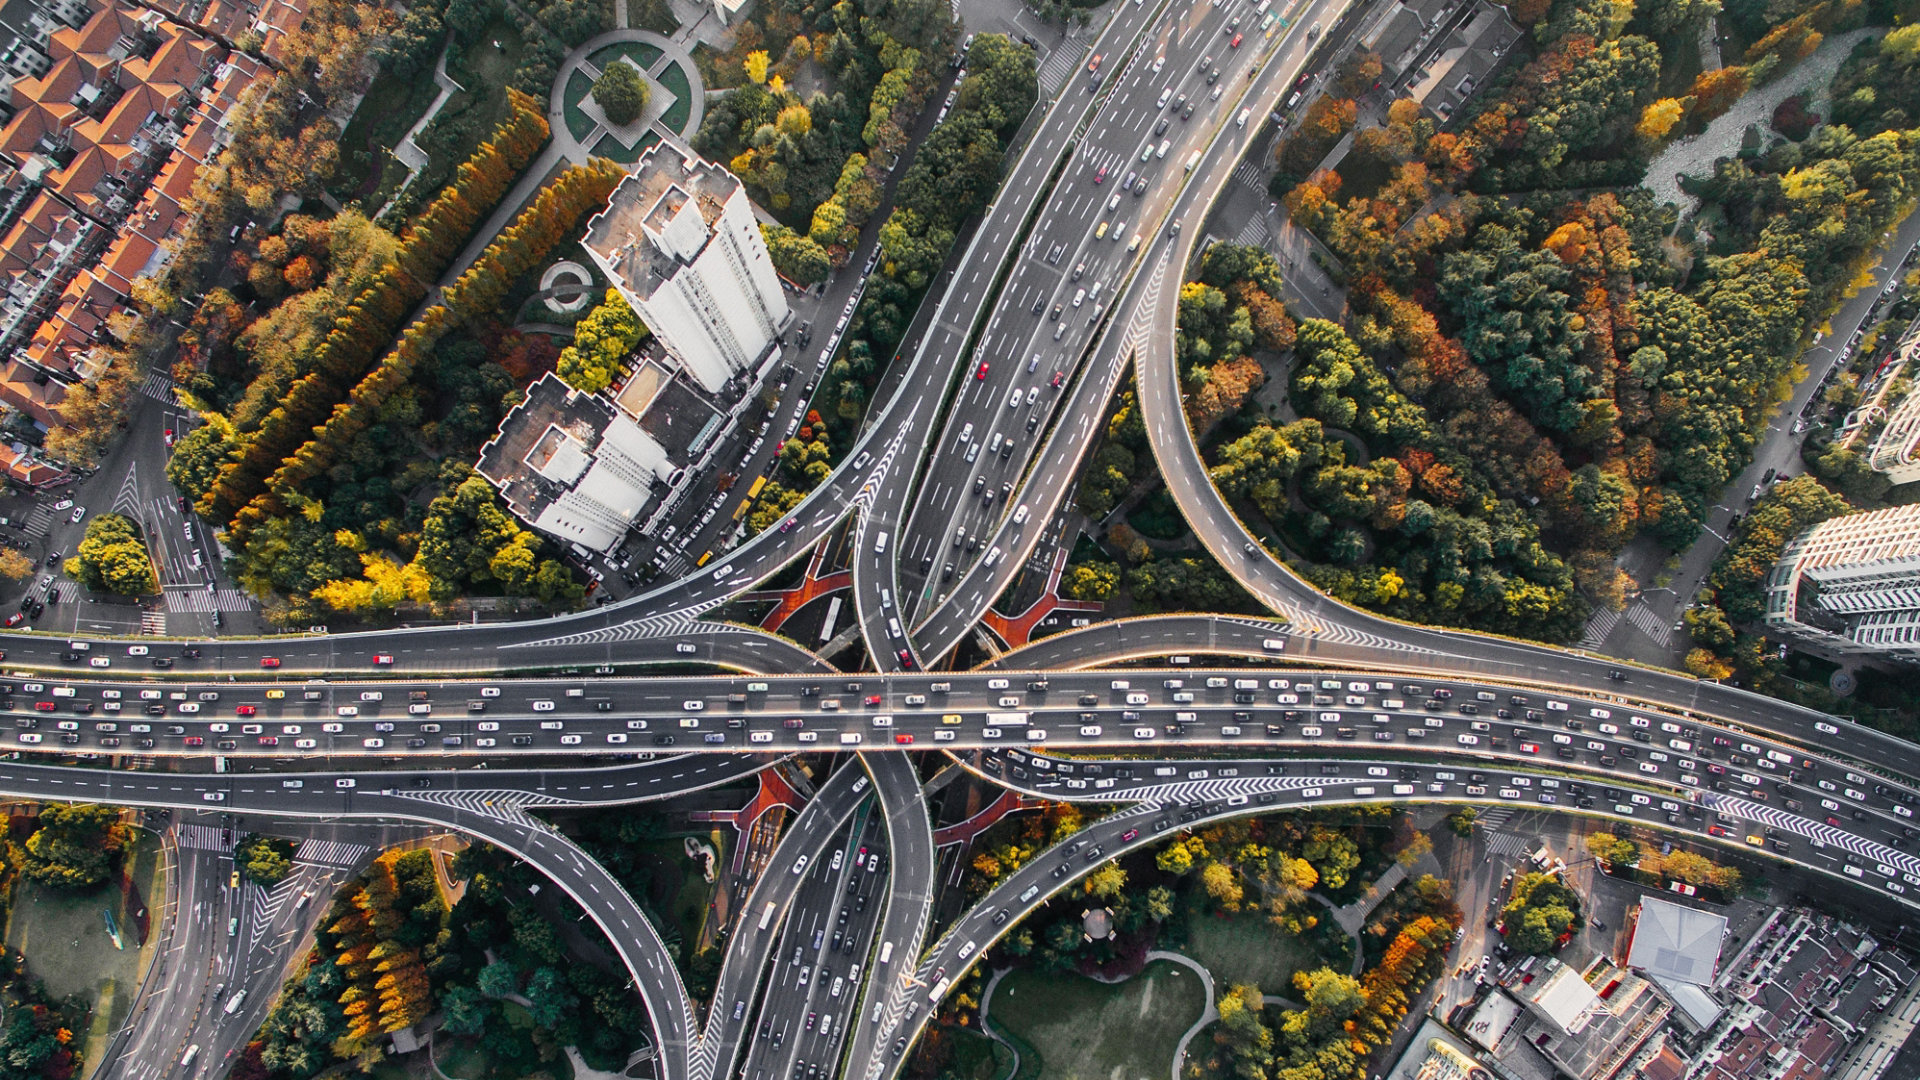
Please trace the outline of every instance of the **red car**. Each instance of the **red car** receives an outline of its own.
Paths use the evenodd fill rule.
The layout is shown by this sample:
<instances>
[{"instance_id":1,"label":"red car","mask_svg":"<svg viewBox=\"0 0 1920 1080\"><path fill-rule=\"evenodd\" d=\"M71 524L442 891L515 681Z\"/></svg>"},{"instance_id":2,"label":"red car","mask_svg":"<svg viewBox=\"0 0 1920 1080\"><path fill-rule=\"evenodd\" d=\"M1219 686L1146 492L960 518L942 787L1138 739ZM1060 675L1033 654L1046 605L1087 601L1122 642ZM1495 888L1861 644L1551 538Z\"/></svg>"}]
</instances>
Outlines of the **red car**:
<instances>
[{"instance_id":1,"label":"red car","mask_svg":"<svg viewBox=\"0 0 1920 1080\"><path fill-rule=\"evenodd\" d=\"M243 704L237 707L236 714L241 717L250 717L256 715L256 706Z\"/></svg>"},{"instance_id":2,"label":"red car","mask_svg":"<svg viewBox=\"0 0 1920 1080\"><path fill-rule=\"evenodd\" d=\"M16 627L25 621L25 617L23 613L15 612L8 617L5 624L9 628Z\"/></svg>"},{"instance_id":3,"label":"red car","mask_svg":"<svg viewBox=\"0 0 1920 1080\"><path fill-rule=\"evenodd\" d=\"M976 373L977 380L984 380L987 376L990 366L989 362L983 361L979 366Z\"/></svg>"},{"instance_id":4,"label":"red car","mask_svg":"<svg viewBox=\"0 0 1920 1080\"><path fill-rule=\"evenodd\" d=\"M1131 829L1122 835L1121 842L1126 843L1131 842L1139 836L1138 829Z\"/></svg>"},{"instance_id":5,"label":"red car","mask_svg":"<svg viewBox=\"0 0 1920 1080\"><path fill-rule=\"evenodd\" d=\"M1236 33L1230 43L1230 47L1237 48L1242 43L1243 35Z\"/></svg>"},{"instance_id":6,"label":"red car","mask_svg":"<svg viewBox=\"0 0 1920 1080\"><path fill-rule=\"evenodd\" d=\"M914 666L910 651L906 649L901 649L897 655L904 668L911 670Z\"/></svg>"},{"instance_id":7,"label":"red car","mask_svg":"<svg viewBox=\"0 0 1920 1080\"><path fill-rule=\"evenodd\" d=\"M281 667L281 659L274 657L263 657L260 662L261 667L267 669L275 669Z\"/></svg>"},{"instance_id":8,"label":"red car","mask_svg":"<svg viewBox=\"0 0 1920 1080\"><path fill-rule=\"evenodd\" d=\"M1088 63L1087 70L1090 74L1097 73L1102 63L1104 58L1103 54L1095 54Z\"/></svg>"},{"instance_id":9,"label":"red car","mask_svg":"<svg viewBox=\"0 0 1920 1080\"><path fill-rule=\"evenodd\" d=\"M1053 375L1050 384L1054 388L1058 388L1062 386L1064 379L1064 372L1056 371Z\"/></svg>"},{"instance_id":10,"label":"red car","mask_svg":"<svg viewBox=\"0 0 1920 1080\"><path fill-rule=\"evenodd\" d=\"M864 700L864 704L869 707L879 706L882 701L881 695L869 695Z\"/></svg>"},{"instance_id":11,"label":"red car","mask_svg":"<svg viewBox=\"0 0 1920 1080\"><path fill-rule=\"evenodd\" d=\"M902 745L911 745L914 741L914 736L909 733L897 733L894 738L894 743Z\"/></svg>"},{"instance_id":12,"label":"red car","mask_svg":"<svg viewBox=\"0 0 1920 1080\"><path fill-rule=\"evenodd\" d=\"M391 654L376 654L373 658L373 664L377 666L391 666L395 663L394 658Z\"/></svg>"},{"instance_id":13,"label":"red car","mask_svg":"<svg viewBox=\"0 0 1920 1080\"><path fill-rule=\"evenodd\" d=\"M53 712L56 708L56 703L51 701L39 701L35 703L35 710L42 712Z\"/></svg>"},{"instance_id":14,"label":"red car","mask_svg":"<svg viewBox=\"0 0 1920 1080\"><path fill-rule=\"evenodd\" d=\"M1097 171L1092 181L1097 185L1102 184L1108 172L1108 168L1102 165Z\"/></svg>"}]
</instances>

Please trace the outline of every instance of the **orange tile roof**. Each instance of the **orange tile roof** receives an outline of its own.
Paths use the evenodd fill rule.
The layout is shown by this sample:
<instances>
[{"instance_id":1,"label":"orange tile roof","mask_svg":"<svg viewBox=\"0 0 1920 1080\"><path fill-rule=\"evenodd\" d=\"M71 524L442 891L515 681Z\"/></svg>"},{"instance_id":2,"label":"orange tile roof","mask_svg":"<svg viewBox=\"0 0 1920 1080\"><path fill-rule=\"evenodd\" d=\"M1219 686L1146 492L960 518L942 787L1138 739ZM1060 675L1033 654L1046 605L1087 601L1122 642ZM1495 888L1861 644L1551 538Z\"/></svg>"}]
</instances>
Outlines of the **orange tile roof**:
<instances>
[{"instance_id":1,"label":"orange tile roof","mask_svg":"<svg viewBox=\"0 0 1920 1080\"><path fill-rule=\"evenodd\" d=\"M0 400L14 406L49 427L57 425L59 421L53 410L66 397L66 389L64 385L39 373L17 361L8 361L0 370Z\"/></svg>"},{"instance_id":2,"label":"orange tile roof","mask_svg":"<svg viewBox=\"0 0 1920 1080\"><path fill-rule=\"evenodd\" d=\"M10 477L29 486L42 486L63 480L68 474L52 465L30 458L21 453L16 453L9 448L0 447L0 467Z\"/></svg>"}]
</instances>

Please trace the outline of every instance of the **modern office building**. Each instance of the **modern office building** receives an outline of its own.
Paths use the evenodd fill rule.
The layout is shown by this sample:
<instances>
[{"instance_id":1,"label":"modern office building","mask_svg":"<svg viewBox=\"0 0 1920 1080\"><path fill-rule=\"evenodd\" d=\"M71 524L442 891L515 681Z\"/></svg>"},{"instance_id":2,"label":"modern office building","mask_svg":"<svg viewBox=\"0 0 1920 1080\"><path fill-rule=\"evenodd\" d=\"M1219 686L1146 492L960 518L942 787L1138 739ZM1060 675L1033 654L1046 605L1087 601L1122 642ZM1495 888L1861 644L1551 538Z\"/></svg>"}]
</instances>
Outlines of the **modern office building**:
<instances>
[{"instance_id":1,"label":"modern office building","mask_svg":"<svg viewBox=\"0 0 1920 1080\"><path fill-rule=\"evenodd\" d=\"M1867 450L1867 460L1871 468L1886 475L1896 485L1920 480L1920 388L1910 390L1887 411L1885 423ZM1882 365L1888 378L1910 374L1909 370L1920 357L1920 321L1916 321L1898 344L1892 354Z\"/></svg>"},{"instance_id":2,"label":"modern office building","mask_svg":"<svg viewBox=\"0 0 1920 1080\"><path fill-rule=\"evenodd\" d=\"M1811 527L1788 545L1768 576L1765 621L1769 631L1835 652L1878 655L1902 659L1920 659L1920 504L1844 516Z\"/></svg>"},{"instance_id":3,"label":"modern office building","mask_svg":"<svg viewBox=\"0 0 1920 1080\"><path fill-rule=\"evenodd\" d=\"M755 372L792 316L742 183L726 169L664 143L651 149L611 195L607 208L591 218L582 245L676 362L709 394L719 394L734 377Z\"/></svg>"}]
</instances>

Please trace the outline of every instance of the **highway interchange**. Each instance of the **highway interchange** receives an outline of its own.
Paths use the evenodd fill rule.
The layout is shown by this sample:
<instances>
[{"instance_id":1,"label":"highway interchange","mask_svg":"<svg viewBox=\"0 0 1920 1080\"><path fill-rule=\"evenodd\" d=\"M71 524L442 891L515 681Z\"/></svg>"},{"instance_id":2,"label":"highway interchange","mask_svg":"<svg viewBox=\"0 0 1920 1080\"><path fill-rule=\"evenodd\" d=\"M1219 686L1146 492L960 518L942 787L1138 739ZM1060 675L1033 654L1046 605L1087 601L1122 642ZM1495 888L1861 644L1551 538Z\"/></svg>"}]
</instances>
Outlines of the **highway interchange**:
<instances>
[{"instance_id":1,"label":"highway interchange","mask_svg":"<svg viewBox=\"0 0 1920 1080\"><path fill-rule=\"evenodd\" d=\"M1766 854L1903 905L1920 902L1913 813L1920 808L1920 747L1736 689L1533 644L1398 623L1343 607L1309 587L1252 540L1211 485L1182 415L1172 346L1177 293L1209 208L1289 87L1320 66L1363 6L1295 0L1265 34L1251 0L1118 5L1073 79L1036 117L891 398L876 405L864 439L794 513L794 528L764 532L695 574L621 602L554 620L251 640L118 640L6 635L0 701L19 760L0 762L0 789L21 798L450 829L510 850L543 871L606 935L648 1006L659 1077L891 1077L947 987L1028 912L1110 858L1183 827L1269 809L1359 802L1529 804L1630 821ZM975 672L937 669L1044 544L1062 542L1051 523L1129 363L1162 475L1201 541L1279 619L1194 615L1101 624L1039 641ZM739 906L712 1002L693 1002L660 934L612 876L532 810L656 801L791 767L799 754L831 766ZM1032 860L947 928L931 926L935 855L921 772L944 765L1035 795L1108 807L1069 843ZM806 555L851 516L858 623L878 672L844 673L789 640L700 617ZM233 1046L258 1024L284 954L247 958L249 996L221 1037ZM268 928L277 944L297 941L307 927L284 905ZM744 674L636 676L648 664ZM181 1011L215 993L208 978L181 991ZM112 767L131 753L163 766L133 773ZM165 1046L185 1037L171 1028L128 1045ZM1173 666L1115 667L1175 655Z\"/></svg>"}]
</instances>

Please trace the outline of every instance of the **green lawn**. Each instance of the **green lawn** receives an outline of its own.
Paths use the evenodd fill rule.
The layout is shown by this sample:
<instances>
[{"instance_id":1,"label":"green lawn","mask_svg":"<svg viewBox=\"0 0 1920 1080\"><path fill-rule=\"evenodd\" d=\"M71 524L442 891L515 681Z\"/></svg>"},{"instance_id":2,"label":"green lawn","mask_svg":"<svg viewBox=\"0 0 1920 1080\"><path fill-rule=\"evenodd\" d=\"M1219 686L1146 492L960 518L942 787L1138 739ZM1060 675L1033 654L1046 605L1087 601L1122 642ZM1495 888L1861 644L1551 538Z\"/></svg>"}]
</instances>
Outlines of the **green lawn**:
<instances>
[{"instance_id":1,"label":"green lawn","mask_svg":"<svg viewBox=\"0 0 1920 1080\"><path fill-rule=\"evenodd\" d=\"M48 994L57 999L73 993L86 997L93 1009L87 1030L77 1033L83 1048L94 1061L113 1032L121 1025L138 989L142 952L137 909L164 896L164 877L158 868L159 846L151 834L140 830L125 863L125 875L135 888L131 893L122 890L117 881L80 893L46 888L23 880L16 887L6 930L6 945L24 954L31 974L44 981ZM106 927L103 911L111 911L120 931L124 948L116 949ZM149 922L158 917L156 912L148 911Z\"/></svg>"},{"instance_id":2,"label":"green lawn","mask_svg":"<svg viewBox=\"0 0 1920 1080\"><path fill-rule=\"evenodd\" d=\"M1045 1080L1159 1080L1169 1074L1179 1037L1198 1019L1204 1008L1204 990L1195 974L1168 962L1149 964L1140 975L1118 985L1107 985L1077 976L1020 971L1001 981L991 1000L992 1018L1035 1048L1042 1058L1040 1076Z\"/></svg>"},{"instance_id":3,"label":"green lawn","mask_svg":"<svg viewBox=\"0 0 1920 1080\"><path fill-rule=\"evenodd\" d=\"M662 125L682 136L691 134L683 130L689 121L691 110L691 89L689 79L678 63L673 63L662 70L658 80L665 89L675 95L675 102L662 114L660 121Z\"/></svg>"},{"instance_id":4,"label":"green lawn","mask_svg":"<svg viewBox=\"0 0 1920 1080\"><path fill-rule=\"evenodd\" d=\"M1281 932L1256 913L1222 917L1195 908L1188 913L1188 942L1182 951L1210 970L1217 988L1253 983L1265 993L1292 997L1291 978L1295 970L1317 967L1321 963L1306 940Z\"/></svg>"},{"instance_id":5,"label":"green lawn","mask_svg":"<svg viewBox=\"0 0 1920 1080\"><path fill-rule=\"evenodd\" d=\"M1012 1054L1007 1048L970 1028L949 1027L947 1033L953 1052L948 1074L963 1080L1000 1080L1006 1076L1012 1063Z\"/></svg>"},{"instance_id":6,"label":"green lawn","mask_svg":"<svg viewBox=\"0 0 1920 1080\"><path fill-rule=\"evenodd\" d=\"M399 186L406 176L406 169L387 155L430 107L439 90L431 77L404 81L385 69L378 74L339 140L340 159L329 191L343 202L350 202L383 188L389 192Z\"/></svg>"},{"instance_id":7,"label":"green lawn","mask_svg":"<svg viewBox=\"0 0 1920 1080\"><path fill-rule=\"evenodd\" d=\"M616 57L625 56L633 59L643 72L648 71L663 53L661 49L650 44L639 42L621 42L603 48L590 55L589 60L596 68L604 71L607 64L612 62Z\"/></svg>"},{"instance_id":8,"label":"green lawn","mask_svg":"<svg viewBox=\"0 0 1920 1080\"><path fill-rule=\"evenodd\" d=\"M661 141L659 136L649 129L637 139L631 148L624 146L610 135L604 135L590 151L594 154L624 164L631 164L639 160L646 152Z\"/></svg>"},{"instance_id":9,"label":"green lawn","mask_svg":"<svg viewBox=\"0 0 1920 1080\"><path fill-rule=\"evenodd\" d=\"M563 97L564 105L564 117L569 130L576 139L584 139L591 131L594 125L592 120L579 110L579 106L592 90L592 81L582 72L577 70L570 75Z\"/></svg>"}]
</instances>

